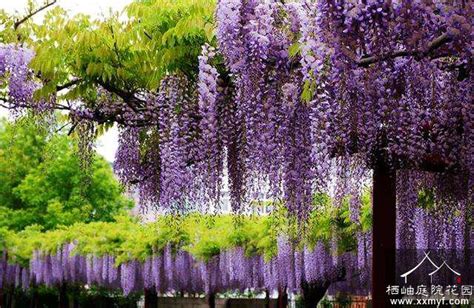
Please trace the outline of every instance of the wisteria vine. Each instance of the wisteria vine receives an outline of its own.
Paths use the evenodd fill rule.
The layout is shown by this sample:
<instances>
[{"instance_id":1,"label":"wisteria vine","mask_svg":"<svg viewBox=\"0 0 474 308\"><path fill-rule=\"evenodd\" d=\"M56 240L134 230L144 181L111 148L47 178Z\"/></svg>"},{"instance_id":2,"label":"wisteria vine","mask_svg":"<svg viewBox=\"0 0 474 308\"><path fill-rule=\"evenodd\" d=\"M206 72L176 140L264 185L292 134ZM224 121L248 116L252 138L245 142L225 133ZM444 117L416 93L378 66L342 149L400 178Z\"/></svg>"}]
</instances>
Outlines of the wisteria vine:
<instances>
[{"instance_id":1,"label":"wisteria vine","mask_svg":"<svg viewBox=\"0 0 474 308\"><path fill-rule=\"evenodd\" d=\"M164 76L157 92L140 90L132 95L115 95L110 87L99 84L97 102L65 105L53 99L37 103L33 94L39 85L27 65L35 53L27 49L10 45L0 45L0 75L5 78L8 89L3 106L12 109L25 108L69 110L72 122L94 121L100 124L116 122L121 125L120 147L117 156L116 171L126 184L138 187L144 205L180 211L196 208L207 211L219 204L223 187L229 186L233 210L239 211L252 200L263 198L283 202L291 214L305 220L311 208L313 193L331 191L337 201L351 195L352 219L357 219L360 202L358 195L372 168L382 164L409 174L417 179L424 177L418 189L432 189L432 177L443 177L455 182L456 190L438 187L435 196L441 203L452 204L451 213L462 203L468 212L472 210L474 171L472 69L473 8L471 2L351 1L322 0L294 2L221 0L218 4L216 14L217 46L203 45L201 57L192 60L198 69L194 77L172 72ZM460 192L455 199L453 191Z\"/></svg>"},{"instance_id":2,"label":"wisteria vine","mask_svg":"<svg viewBox=\"0 0 474 308\"><path fill-rule=\"evenodd\" d=\"M243 291L249 289L275 291L286 287L289 292L300 292L302 281L323 281L332 282L356 279L360 287L358 290L366 294L368 286L367 275L360 275L369 269L368 263L357 263L357 259L368 260L367 250L356 253L347 253L334 258L322 242L313 249L306 248L302 251L296 250L286 239L280 239L278 247L279 251L277 257L267 261L260 255L249 256L239 247L224 251L207 261L197 259L187 252L181 250L174 253L171 246L166 246L161 252L157 252L143 261L131 260L118 264L115 256L106 254L100 256L90 255L82 255L75 253L75 242L61 246L55 253L35 252L28 267L22 267L17 264L9 264L5 253L0 261L0 288L12 286L26 290L35 285L55 286L65 283L83 285L97 285L111 290L120 289L126 295L135 292L154 289L158 294L173 292L203 293L207 294L237 290ZM350 266L356 275L347 277L342 274L343 270L348 271Z\"/></svg>"}]
</instances>

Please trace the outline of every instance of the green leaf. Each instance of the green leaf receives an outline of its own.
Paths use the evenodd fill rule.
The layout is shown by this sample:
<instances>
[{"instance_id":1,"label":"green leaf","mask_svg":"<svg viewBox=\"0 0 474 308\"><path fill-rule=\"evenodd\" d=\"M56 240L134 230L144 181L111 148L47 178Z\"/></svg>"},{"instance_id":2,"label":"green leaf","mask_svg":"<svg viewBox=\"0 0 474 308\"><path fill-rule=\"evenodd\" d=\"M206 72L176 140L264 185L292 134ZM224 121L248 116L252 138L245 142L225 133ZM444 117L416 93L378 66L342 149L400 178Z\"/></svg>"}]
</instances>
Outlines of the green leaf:
<instances>
[{"instance_id":1,"label":"green leaf","mask_svg":"<svg viewBox=\"0 0 474 308\"><path fill-rule=\"evenodd\" d=\"M297 42L296 42L289 46L288 52L290 57L294 57L299 54L300 50L300 44Z\"/></svg>"},{"instance_id":2,"label":"green leaf","mask_svg":"<svg viewBox=\"0 0 474 308\"><path fill-rule=\"evenodd\" d=\"M303 89L301 96L302 99L307 102L311 101L313 97L314 86L312 82L308 80L307 80L304 82Z\"/></svg>"}]
</instances>

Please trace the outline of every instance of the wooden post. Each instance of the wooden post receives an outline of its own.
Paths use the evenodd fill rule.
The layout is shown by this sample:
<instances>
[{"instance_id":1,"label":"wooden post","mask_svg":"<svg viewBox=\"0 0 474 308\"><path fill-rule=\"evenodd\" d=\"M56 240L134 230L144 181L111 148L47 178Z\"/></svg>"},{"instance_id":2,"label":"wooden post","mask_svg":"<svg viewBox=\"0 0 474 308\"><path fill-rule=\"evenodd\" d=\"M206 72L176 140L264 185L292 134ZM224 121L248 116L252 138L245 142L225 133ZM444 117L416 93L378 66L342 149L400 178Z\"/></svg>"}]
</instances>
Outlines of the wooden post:
<instances>
[{"instance_id":1,"label":"wooden post","mask_svg":"<svg viewBox=\"0 0 474 308\"><path fill-rule=\"evenodd\" d=\"M144 307L147 308L157 308L158 304L158 299L156 291L153 287L152 289L144 289Z\"/></svg>"},{"instance_id":2,"label":"wooden post","mask_svg":"<svg viewBox=\"0 0 474 308\"><path fill-rule=\"evenodd\" d=\"M16 291L14 287L12 285L11 290L10 297L10 301L9 305L11 308L15 308L16 306L16 296L17 296L15 291Z\"/></svg>"},{"instance_id":3,"label":"wooden post","mask_svg":"<svg viewBox=\"0 0 474 308\"><path fill-rule=\"evenodd\" d=\"M71 297L72 302L71 307L74 308L78 308L80 307L79 302L79 297L81 293L81 287L77 286L74 287L74 292L72 294L72 299Z\"/></svg>"},{"instance_id":4,"label":"wooden post","mask_svg":"<svg viewBox=\"0 0 474 308\"><path fill-rule=\"evenodd\" d=\"M31 292L31 295L30 308L37 308L39 307L38 296L37 288L35 283L33 282L30 288Z\"/></svg>"},{"instance_id":5,"label":"wooden post","mask_svg":"<svg viewBox=\"0 0 474 308\"><path fill-rule=\"evenodd\" d=\"M59 285L59 308L69 308L69 303L67 291L67 287L66 283L61 283L63 284Z\"/></svg>"},{"instance_id":6,"label":"wooden post","mask_svg":"<svg viewBox=\"0 0 474 308\"><path fill-rule=\"evenodd\" d=\"M288 295L286 291L286 287L284 288L279 288L278 291L278 297L277 304L278 308L286 308L288 305Z\"/></svg>"},{"instance_id":7,"label":"wooden post","mask_svg":"<svg viewBox=\"0 0 474 308\"><path fill-rule=\"evenodd\" d=\"M316 308L318 304L322 299L326 293L326 292L329 287L330 283L328 281L318 282L314 282L310 283L304 282L302 284L303 302L305 308Z\"/></svg>"},{"instance_id":8,"label":"wooden post","mask_svg":"<svg viewBox=\"0 0 474 308\"><path fill-rule=\"evenodd\" d=\"M216 307L215 302L215 293L211 293L207 295L207 301L209 308L214 308Z\"/></svg>"},{"instance_id":9,"label":"wooden post","mask_svg":"<svg viewBox=\"0 0 474 308\"><path fill-rule=\"evenodd\" d=\"M265 292L265 308L270 308L270 293L268 289L266 289Z\"/></svg>"},{"instance_id":10,"label":"wooden post","mask_svg":"<svg viewBox=\"0 0 474 308\"><path fill-rule=\"evenodd\" d=\"M13 287L9 287L7 292L6 293L6 300L5 307L8 308L13 308L12 303L13 305Z\"/></svg>"},{"instance_id":11,"label":"wooden post","mask_svg":"<svg viewBox=\"0 0 474 308\"><path fill-rule=\"evenodd\" d=\"M395 284L396 223L396 172L391 170L386 164L380 164L374 168L373 177L373 215L372 276L372 307L382 308L390 306L388 295L386 293L387 286Z\"/></svg>"}]
</instances>

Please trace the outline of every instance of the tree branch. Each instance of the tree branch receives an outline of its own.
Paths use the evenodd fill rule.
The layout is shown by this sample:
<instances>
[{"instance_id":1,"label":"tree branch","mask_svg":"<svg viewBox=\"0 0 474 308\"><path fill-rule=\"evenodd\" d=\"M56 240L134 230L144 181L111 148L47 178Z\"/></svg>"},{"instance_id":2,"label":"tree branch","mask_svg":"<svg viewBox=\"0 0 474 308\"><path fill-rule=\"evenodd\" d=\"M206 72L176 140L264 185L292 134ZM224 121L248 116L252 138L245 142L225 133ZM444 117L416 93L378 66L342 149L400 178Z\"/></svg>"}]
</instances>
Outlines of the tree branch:
<instances>
[{"instance_id":1,"label":"tree branch","mask_svg":"<svg viewBox=\"0 0 474 308\"><path fill-rule=\"evenodd\" d=\"M154 39L153 38L147 31L143 31L146 37L150 40Z\"/></svg>"},{"instance_id":2,"label":"tree branch","mask_svg":"<svg viewBox=\"0 0 474 308\"><path fill-rule=\"evenodd\" d=\"M17 102L13 103L9 101L5 98L4 97L0 97L0 101L1 101L7 104L0 103L0 107L7 109L12 109L23 108L27 109L30 108L34 108L34 104L23 103L19 103ZM57 110L61 110L70 111L72 107L62 105L58 103L57 103L53 105L53 109Z\"/></svg>"},{"instance_id":3,"label":"tree branch","mask_svg":"<svg viewBox=\"0 0 474 308\"><path fill-rule=\"evenodd\" d=\"M136 97L133 93L124 91L124 90L118 88L111 84L103 82L104 81L98 80L96 82L109 92L114 93L123 99L124 101L130 108L136 112L140 112L139 107L143 106L146 102Z\"/></svg>"},{"instance_id":4,"label":"tree branch","mask_svg":"<svg viewBox=\"0 0 474 308\"><path fill-rule=\"evenodd\" d=\"M81 82L84 79L78 78L65 83L66 84L61 85L57 85L56 90L58 92L64 89L68 88Z\"/></svg>"},{"instance_id":5,"label":"tree branch","mask_svg":"<svg viewBox=\"0 0 474 308\"><path fill-rule=\"evenodd\" d=\"M451 41L452 41L452 37L448 34L444 33L429 43L426 49L417 49L409 51L410 50L400 50L380 55L376 56L370 56L362 57L357 63L358 67L359 66L365 67L371 64L375 63L389 59L392 59L400 57L412 56L420 58L428 56L434 51L438 48Z\"/></svg>"},{"instance_id":6,"label":"tree branch","mask_svg":"<svg viewBox=\"0 0 474 308\"><path fill-rule=\"evenodd\" d=\"M114 113L110 114L105 114L99 109L92 109L94 116L93 120L99 124L111 122L115 122L119 124L131 126L136 127L148 127L156 125L156 123L147 118L133 120L124 120L121 116L120 118L121 112L119 110ZM0 96L0 107L8 110L22 108L29 109L34 107L33 105L26 103L10 103L7 98ZM67 106L57 103L51 107L56 110L73 111L73 106ZM69 135L73 133L77 125L75 122L83 118L79 117L73 122L68 134Z\"/></svg>"},{"instance_id":7,"label":"tree branch","mask_svg":"<svg viewBox=\"0 0 474 308\"><path fill-rule=\"evenodd\" d=\"M134 93L125 91L109 83L104 82L99 79L95 81L106 90L117 95L124 100L124 101L130 108L136 112L140 112L140 107L142 107L146 102L141 99L136 97ZM83 78L76 78L62 85L58 85L56 88L57 92L70 87L77 84L83 81Z\"/></svg>"},{"instance_id":8,"label":"tree branch","mask_svg":"<svg viewBox=\"0 0 474 308\"><path fill-rule=\"evenodd\" d=\"M67 135L70 136L72 134L79 123L79 121L78 121L74 123L73 123L70 129L69 130Z\"/></svg>"},{"instance_id":9,"label":"tree branch","mask_svg":"<svg viewBox=\"0 0 474 308\"><path fill-rule=\"evenodd\" d=\"M57 129L56 130L55 132L58 133L59 132L67 126L71 124L72 123L68 122L66 123Z\"/></svg>"},{"instance_id":10,"label":"tree branch","mask_svg":"<svg viewBox=\"0 0 474 308\"><path fill-rule=\"evenodd\" d=\"M31 12L27 15L14 23L14 30L18 30L16 29L23 23L27 21L27 20L35 15L40 12L55 4L57 0L53 0L52 2L47 3L43 6Z\"/></svg>"}]
</instances>

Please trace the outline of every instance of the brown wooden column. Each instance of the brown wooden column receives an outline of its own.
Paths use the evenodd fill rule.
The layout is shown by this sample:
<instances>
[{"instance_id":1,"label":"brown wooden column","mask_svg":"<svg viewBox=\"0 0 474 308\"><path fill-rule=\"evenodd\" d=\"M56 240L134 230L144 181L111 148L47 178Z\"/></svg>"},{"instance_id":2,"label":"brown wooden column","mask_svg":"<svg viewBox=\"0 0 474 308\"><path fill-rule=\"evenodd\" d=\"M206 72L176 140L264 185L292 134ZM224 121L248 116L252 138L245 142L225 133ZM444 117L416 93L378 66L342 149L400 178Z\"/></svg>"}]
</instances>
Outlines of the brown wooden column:
<instances>
[{"instance_id":1,"label":"brown wooden column","mask_svg":"<svg viewBox=\"0 0 474 308\"><path fill-rule=\"evenodd\" d=\"M216 307L215 300L216 298L215 293L211 293L206 296L207 297L207 301L209 308L214 308Z\"/></svg>"},{"instance_id":2,"label":"brown wooden column","mask_svg":"<svg viewBox=\"0 0 474 308\"><path fill-rule=\"evenodd\" d=\"M152 289L145 289L144 292L144 307L147 308L157 308L158 304L158 299L157 294L155 289L154 288Z\"/></svg>"},{"instance_id":3,"label":"brown wooden column","mask_svg":"<svg viewBox=\"0 0 474 308\"><path fill-rule=\"evenodd\" d=\"M57 287L59 287L59 308L69 308L69 301L67 291L67 285L64 283L63 283Z\"/></svg>"},{"instance_id":4,"label":"brown wooden column","mask_svg":"<svg viewBox=\"0 0 474 308\"><path fill-rule=\"evenodd\" d=\"M326 292L330 285L329 281L320 281L316 282L308 283L303 281L302 286L303 304L305 308L316 308L318 304L323 298L325 296Z\"/></svg>"},{"instance_id":5,"label":"brown wooden column","mask_svg":"<svg viewBox=\"0 0 474 308\"><path fill-rule=\"evenodd\" d=\"M265 308L270 308L270 293L268 289L266 289L265 292Z\"/></svg>"},{"instance_id":6,"label":"brown wooden column","mask_svg":"<svg viewBox=\"0 0 474 308\"><path fill-rule=\"evenodd\" d=\"M395 260L396 238L396 173L384 164L380 164L374 169L373 176L373 229L372 262L372 298L373 300L372 307L389 307L388 297L386 293L387 286L395 284Z\"/></svg>"},{"instance_id":7,"label":"brown wooden column","mask_svg":"<svg viewBox=\"0 0 474 308\"><path fill-rule=\"evenodd\" d=\"M288 305L288 295L286 291L286 288L279 288L278 290L278 294L277 307L280 308L286 308Z\"/></svg>"},{"instance_id":8,"label":"brown wooden column","mask_svg":"<svg viewBox=\"0 0 474 308\"><path fill-rule=\"evenodd\" d=\"M36 284L37 283L33 282L30 287L31 297L30 303L29 307L31 308L35 308L39 307L39 302L37 289Z\"/></svg>"}]
</instances>

